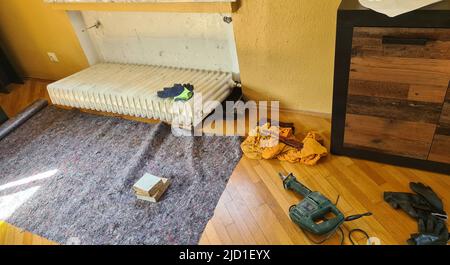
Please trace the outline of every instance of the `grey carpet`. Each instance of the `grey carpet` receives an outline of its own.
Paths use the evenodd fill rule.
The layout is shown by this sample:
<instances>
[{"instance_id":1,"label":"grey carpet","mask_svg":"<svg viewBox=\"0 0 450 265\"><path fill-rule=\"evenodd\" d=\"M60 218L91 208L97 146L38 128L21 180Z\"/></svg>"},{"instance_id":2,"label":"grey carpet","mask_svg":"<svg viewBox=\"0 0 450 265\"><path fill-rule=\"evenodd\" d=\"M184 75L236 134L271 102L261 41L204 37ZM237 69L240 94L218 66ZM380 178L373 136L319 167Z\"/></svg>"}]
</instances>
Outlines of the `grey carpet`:
<instances>
[{"instance_id":1,"label":"grey carpet","mask_svg":"<svg viewBox=\"0 0 450 265\"><path fill-rule=\"evenodd\" d=\"M10 133L14 131L27 121L30 118L43 109L47 106L48 106L48 101L43 99L41 99L36 101L26 108L25 110L18 114L14 117L1 124L1 117L0 118L0 140L4 138ZM1 116L1 112L0 111L0 116Z\"/></svg>"},{"instance_id":2,"label":"grey carpet","mask_svg":"<svg viewBox=\"0 0 450 265\"><path fill-rule=\"evenodd\" d=\"M241 138L237 137L176 137L171 134L171 128L164 124L149 124L58 109L54 107L47 107L7 137L0 141L0 216L4 216L7 222L59 243L104 244L197 244L208 221L213 215L214 210L232 172L242 156L240 149ZM173 183L159 204L136 201L132 191L132 185L147 172L170 179Z\"/></svg>"}]
</instances>

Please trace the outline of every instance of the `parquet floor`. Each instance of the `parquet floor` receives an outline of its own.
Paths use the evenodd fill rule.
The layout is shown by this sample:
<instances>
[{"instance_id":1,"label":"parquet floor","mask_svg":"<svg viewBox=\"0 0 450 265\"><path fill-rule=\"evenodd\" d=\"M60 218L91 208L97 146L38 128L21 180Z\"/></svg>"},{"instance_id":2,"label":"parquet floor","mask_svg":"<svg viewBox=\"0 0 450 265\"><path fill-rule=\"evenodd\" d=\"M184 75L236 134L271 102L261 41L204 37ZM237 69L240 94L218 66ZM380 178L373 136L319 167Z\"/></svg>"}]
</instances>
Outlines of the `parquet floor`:
<instances>
[{"instance_id":1,"label":"parquet floor","mask_svg":"<svg viewBox=\"0 0 450 265\"><path fill-rule=\"evenodd\" d=\"M293 172L301 181L312 189L320 191L326 196L333 200L340 195L339 208L347 215L372 211L373 216L345 224L343 228L346 233L352 228L361 228L368 232L370 236L379 238L382 244L405 244L406 239L417 230L416 222L402 212L392 209L383 200L383 191L409 191L408 184L412 181L420 181L429 185L442 197L447 211L450 211L450 176L355 159L330 155L317 166L313 167L276 161L257 161L243 158L235 170L211 220L204 231L200 244L312 244L303 232L290 221L287 208L301 200L298 196L283 189L277 172ZM9 116L13 116L36 98L48 98L45 87L48 82L40 80L29 80L23 85L13 85L11 94L7 95L0 94L0 104ZM329 118L306 115L295 112L281 112L281 120L294 122L300 135L312 129L318 131L325 137L327 145L329 145L331 123ZM0 223L0 244L53 244L53 243L5 223ZM361 234L353 236L361 245L367 242ZM340 241L336 235L326 244L336 244ZM351 244L347 238L344 243Z\"/></svg>"}]
</instances>

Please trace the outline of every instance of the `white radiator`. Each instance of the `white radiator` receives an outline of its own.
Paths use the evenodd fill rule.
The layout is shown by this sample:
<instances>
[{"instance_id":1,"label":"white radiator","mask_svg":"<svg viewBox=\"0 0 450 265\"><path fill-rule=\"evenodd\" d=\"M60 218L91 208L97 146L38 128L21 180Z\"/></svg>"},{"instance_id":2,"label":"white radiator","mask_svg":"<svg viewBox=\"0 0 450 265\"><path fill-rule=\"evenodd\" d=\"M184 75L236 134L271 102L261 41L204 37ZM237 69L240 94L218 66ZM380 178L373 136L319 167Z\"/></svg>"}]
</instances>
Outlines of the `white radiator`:
<instances>
[{"instance_id":1,"label":"white radiator","mask_svg":"<svg viewBox=\"0 0 450 265\"><path fill-rule=\"evenodd\" d=\"M98 64L66 78L48 85L48 91L53 104L91 110L107 112L165 121L171 123L176 122L184 127L195 126L214 110L217 105L228 97L235 83L231 73L157 66L103 63ZM202 95L202 102L192 99L186 102L175 102L171 99L161 99L157 97L157 91L172 86L176 83L184 84L189 83L195 86L195 94ZM196 106L194 111L194 102L203 106Z\"/></svg>"}]
</instances>

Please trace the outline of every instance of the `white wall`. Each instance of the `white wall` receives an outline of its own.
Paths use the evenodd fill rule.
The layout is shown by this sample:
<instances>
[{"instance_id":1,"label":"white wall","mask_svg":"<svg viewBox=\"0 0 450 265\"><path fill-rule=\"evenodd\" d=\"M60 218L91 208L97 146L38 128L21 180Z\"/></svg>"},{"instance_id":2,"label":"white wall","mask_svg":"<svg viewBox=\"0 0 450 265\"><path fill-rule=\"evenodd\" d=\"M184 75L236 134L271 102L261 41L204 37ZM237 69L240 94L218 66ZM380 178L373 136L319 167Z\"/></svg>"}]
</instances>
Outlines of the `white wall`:
<instances>
[{"instance_id":1,"label":"white wall","mask_svg":"<svg viewBox=\"0 0 450 265\"><path fill-rule=\"evenodd\" d=\"M143 12L111 12L81 11L87 27L94 25L98 20L103 25L98 29L92 29L88 31L100 61L109 62L144 64L171 66L189 68L226 71L227 72L239 73L239 68L232 24L228 24L223 21L223 15L219 14L189 13L165 13Z\"/></svg>"},{"instance_id":2,"label":"white wall","mask_svg":"<svg viewBox=\"0 0 450 265\"><path fill-rule=\"evenodd\" d=\"M99 54L89 34L86 30L86 26L82 15L80 11L67 11L67 14L71 22L78 39L89 64L93 65L100 62Z\"/></svg>"}]
</instances>

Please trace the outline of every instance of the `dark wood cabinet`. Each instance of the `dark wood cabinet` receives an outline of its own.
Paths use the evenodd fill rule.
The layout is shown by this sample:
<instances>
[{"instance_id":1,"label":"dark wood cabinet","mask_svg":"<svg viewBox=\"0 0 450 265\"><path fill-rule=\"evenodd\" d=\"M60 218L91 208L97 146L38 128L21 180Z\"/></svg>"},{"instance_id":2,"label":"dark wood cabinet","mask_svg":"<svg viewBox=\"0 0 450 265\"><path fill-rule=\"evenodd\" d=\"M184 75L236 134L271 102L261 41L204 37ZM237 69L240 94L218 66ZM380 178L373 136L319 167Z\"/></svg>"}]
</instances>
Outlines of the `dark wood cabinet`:
<instances>
[{"instance_id":1,"label":"dark wood cabinet","mask_svg":"<svg viewBox=\"0 0 450 265\"><path fill-rule=\"evenodd\" d=\"M333 112L332 145L333 153L400 165L425 169L450 174L450 14L450 2L446 1L406 14L393 18L366 9L359 5L357 0L343 0L338 15Z\"/></svg>"},{"instance_id":2,"label":"dark wood cabinet","mask_svg":"<svg viewBox=\"0 0 450 265\"><path fill-rule=\"evenodd\" d=\"M6 88L10 83L23 83L22 79L16 71L13 66L8 59L5 52L3 51L1 47L0 48L0 93L6 93L8 92Z\"/></svg>"}]
</instances>

